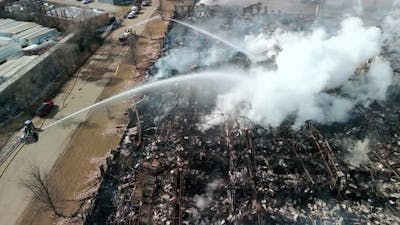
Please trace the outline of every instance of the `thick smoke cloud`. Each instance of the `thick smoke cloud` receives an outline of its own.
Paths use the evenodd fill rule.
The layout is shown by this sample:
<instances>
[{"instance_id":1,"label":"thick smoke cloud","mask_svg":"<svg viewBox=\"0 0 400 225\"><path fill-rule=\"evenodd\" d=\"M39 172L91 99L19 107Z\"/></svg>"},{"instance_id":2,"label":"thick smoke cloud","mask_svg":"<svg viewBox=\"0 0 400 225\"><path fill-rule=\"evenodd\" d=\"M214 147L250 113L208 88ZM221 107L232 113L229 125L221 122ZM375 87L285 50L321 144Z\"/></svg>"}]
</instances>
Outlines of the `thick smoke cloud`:
<instances>
[{"instance_id":1,"label":"thick smoke cloud","mask_svg":"<svg viewBox=\"0 0 400 225\"><path fill-rule=\"evenodd\" d=\"M217 124L229 116L244 116L261 125L276 127L289 118L294 119L294 126L298 126L308 119L322 123L343 122L349 119L352 109L357 105L367 106L373 102L385 100L387 90L392 81L392 65L397 65L392 61L390 63L380 56L383 49L386 56L390 50L398 47L390 45L398 42L395 34L399 29L397 16L393 14L385 19L381 27L366 27L360 18L347 18L340 24L323 23L305 24L301 22L274 20L267 16L261 16L248 20L215 16L203 20L198 18L196 25L231 42L251 53L249 57L253 64L247 69L234 69L234 63L229 65L229 59L235 55L234 50L202 34L178 25L170 32L171 42L176 44L168 54L157 62L158 73L154 77L161 78L173 75L167 71L176 70L179 74L188 73L198 66L202 69L213 70L222 66L231 68L229 73L248 78L232 91L219 96L214 111L204 118L206 124ZM191 35L181 36L182 31L191 32ZM285 14L285 20L290 18ZM220 70L215 73L225 73Z\"/></svg>"},{"instance_id":2,"label":"thick smoke cloud","mask_svg":"<svg viewBox=\"0 0 400 225\"><path fill-rule=\"evenodd\" d=\"M364 27L362 20L358 18L348 18L342 22L340 30L335 34L328 34L322 27L310 33L300 32L276 32L272 37L260 36L248 36L246 40L248 51L258 49L256 60L265 60L261 57L276 57L276 69L270 69L259 66L253 66L249 72L251 79L241 85L232 92L219 96L213 116L203 118L210 124L219 123L223 118L214 115L245 116L262 125L275 127L280 125L283 121L292 116L296 118L295 125L299 125L308 119L323 123L340 122L348 119L349 113L355 105L360 104L367 105L374 101L385 100L386 91L392 80L392 70L389 63L382 58L379 58L383 38L381 30L376 27ZM369 70L365 72L360 66L369 62Z\"/></svg>"}]
</instances>

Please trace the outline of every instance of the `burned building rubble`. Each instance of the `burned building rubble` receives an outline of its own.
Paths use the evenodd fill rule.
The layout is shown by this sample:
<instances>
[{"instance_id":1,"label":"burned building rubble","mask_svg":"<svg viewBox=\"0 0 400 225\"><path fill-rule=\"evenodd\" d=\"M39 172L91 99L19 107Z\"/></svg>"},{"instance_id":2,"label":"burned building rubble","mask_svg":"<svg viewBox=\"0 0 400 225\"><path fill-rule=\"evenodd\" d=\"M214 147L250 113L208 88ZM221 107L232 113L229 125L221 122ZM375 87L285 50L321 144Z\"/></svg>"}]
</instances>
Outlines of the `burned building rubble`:
<instances>
[{"instance_id":1,"label":"burned building rubble","mask_svg":"<svg viewBox=\"0 0 400 225\"><path fill-rule=\"evenodd\" d=\"M324 224L399 224L400 180L399 161L400 136L395 132L399 130L398 119L400 112L393 99L393 106L383 106L377 105L359 112L351 121L345 124L322 125L314 124L310 121L297 130L293 130L289 123L274 129L265 129L245 119L232 120L203 132L198 130L199 115L206 114L208 109L191 97L191 92L178 94L169 93L149 98L146 103L131 111L131 121L117 149L112 151L107 170L104 176L103 187L91 216L87 220L87 224L95 224L96 218L103 217L108 224ZM348 162L348 147L344 140L358 140L372 134L376 134L368 156L368 161L356 166ZM110 205L105 204L104 200L108 195Z\"/></svg>"},{"instance_id":2,"label":"burned building rubble","mask_svg":"<svg viewBox=\"0 0 400 225\"><path fill-rule=\"evenodd\" d=\"M352 111L351 117L347 122L324 124L308 121L297 127L293 126L293 118L289 118L278 127L264 127L244 117L223 116L229 118L224 122L205 130L199 129L199 124L206 123L202 118L211 112L214 103L206 99L199 99L197 92L207 91L193 85L184 88L172 87L153 93L146 93L146 100L129 110L130 122L117 148L111 151L103 177L101 188L92 210L86 219L86 224L199 224L203 225L242 224L254 225L275 224L400 224L400 132L400 114L398 84L393 85L389 90L386 102L372 104L367 107L359 105ZM182 28L172 29L166 44L166 53L182 46L202 43L201 38L187 40L182 36L176 35ZM357 143L369 139L360 154L364 157L354 162L354 150ZM199 69L222 64L230 64L229 60L212 64L203 64L197 61ZM191 71L193 67L183 67L168 76ZM207 96L215 96L211 89L216 87L209 87ZM199 15L209 15L216 12L212 11Z\"/></svg>"}]
</instances>

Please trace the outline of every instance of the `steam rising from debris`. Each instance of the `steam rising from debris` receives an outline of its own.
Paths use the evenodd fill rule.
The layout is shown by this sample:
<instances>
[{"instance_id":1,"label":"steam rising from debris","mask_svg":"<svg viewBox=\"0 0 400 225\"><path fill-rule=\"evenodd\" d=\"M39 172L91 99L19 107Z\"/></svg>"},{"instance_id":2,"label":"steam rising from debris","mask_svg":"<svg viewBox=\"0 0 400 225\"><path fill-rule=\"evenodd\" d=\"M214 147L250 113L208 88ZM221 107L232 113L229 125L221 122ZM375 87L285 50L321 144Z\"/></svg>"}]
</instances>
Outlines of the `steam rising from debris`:
<instances>
[{"instance_id":1,"label":"steam rising from debris","mask_svg":"<svg viewBox=\"0 0 400 225\"><path fill-rule=\"evenodd\" d=\"M323 123L341 122L348 120L350 110L357 104L367 105L376 100L385 100L386 91L392 80L392 70L389 63L385 59L377 57L380 53L382 42L382 31L376 27L364 27L362 20L358 18L348 18L342 22L340 30L335 34L331 35L321 28L317 29L310 33L300 32L277 32L267 39L264 35L246 37L246 41L249 50L258 48L258 53L264 52L264 57L276 56L276 69L272 70L261 66L253 66L249 73L252 78L247 81L230 93L219 96L213 116L204 118L210 124L217 124L225 117L215 117L215 115L226 114L236 116L245 116L257 123L267 126L277 127L290 116L296 116L295 126L301 124L308 119ZM369 70L365 73L360 66L369 62Z\"/></svg>"},{"instance_id":2,"label":"steam rising from debris","mask_svg":"<svg viewBox=\"0 0 400 225\"><path fill-rule=\"evenodd\" d=\"M357 167L366 162L369 160L368 155L369 151L370 153L370 149L369 145L370 141L368 138L366 138L362 141L357 141L354 145L354 147L350 149L350 153L347 158L347 160L352 166Z\"/></svg>"},{"instance_id":3,"label":"steam rising from debris","mask_svg":"<svg viewBox=\"0 0 400 225\"><path fill-rule=\"evenodd\" d=\"M196 203L196 207L200 209L201 210L206 209L213 199L213 192L223 185L224 184L224 180L222 179L217 179L212 182L208 184L206 189L206 193L201 195L196 195L194 196L194 200Z\"/></svg>"}]
</instances>

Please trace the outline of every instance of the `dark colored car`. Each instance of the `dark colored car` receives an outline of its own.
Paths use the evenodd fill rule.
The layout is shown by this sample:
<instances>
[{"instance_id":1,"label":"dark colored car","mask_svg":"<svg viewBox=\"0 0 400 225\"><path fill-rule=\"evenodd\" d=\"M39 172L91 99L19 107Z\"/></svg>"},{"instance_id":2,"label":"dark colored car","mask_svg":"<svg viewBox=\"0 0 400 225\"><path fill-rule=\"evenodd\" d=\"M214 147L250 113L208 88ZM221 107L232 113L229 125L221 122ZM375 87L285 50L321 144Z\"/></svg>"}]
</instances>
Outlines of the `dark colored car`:
<instances>
[{"instance_id":1,"label":"dark colored car","mask_svg":"<svg viewBox=\"0 0 400 225\"><path fill-rule=\"evenodd\" d=\"M151 6L152 2L151 0L143 0L141 5L144 6Z\"/></svg>"},{"instance_id":2,"label":"dark colored car","mask_svg":"<svg viewBox=\"0 0 400 225\"><path fill-rule=\"evenodd\" d=\"M54 104L53 101L50 100L50 101L43 102L37 109L35 112L36 115L40 117L44 117L45 116L49 113L52 108Z\"/></svg>"}]
</instances>

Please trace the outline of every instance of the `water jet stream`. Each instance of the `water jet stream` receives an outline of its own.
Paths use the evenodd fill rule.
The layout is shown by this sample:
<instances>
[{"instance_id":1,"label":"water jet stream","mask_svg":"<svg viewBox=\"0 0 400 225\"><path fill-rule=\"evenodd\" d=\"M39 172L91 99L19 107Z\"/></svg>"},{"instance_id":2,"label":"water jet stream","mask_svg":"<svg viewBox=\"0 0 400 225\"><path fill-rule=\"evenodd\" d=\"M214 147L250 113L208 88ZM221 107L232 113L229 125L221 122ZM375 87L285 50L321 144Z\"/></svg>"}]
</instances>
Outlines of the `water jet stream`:
<instances>
[{"instance_id":1,"label":"water jet stream","mask_svg":"<svg viewBox=\"0 0 400 225\"><path fill-rule=\"evenodd\" d=\"M179 83L192 82L197 82L206 81L205 85L209 85L208 81L209 82L216 82L225 84L229 81L233 86L241 83L248 78L242 76L232 75L228 75L217 73L201 73L199 74L193 74L175 77L167 79L157 81L141 85L134 88L113 96L84 108L63 118L52 123L41 129L44 130L56 125L86 111L102 106L108 103L142 93L143 92Z\"/></svg>"},{"instance_id":2,"label":"water jet stream","mask_svg":"<svg viewBox=\"0 0 400 225\"><path fill-rule=\"evenodd\" d=\"M169 20L180 24L184 26L188 27L192 29L200 32L212 38L217 40L234 49L244 54L248 57L252 56L251 55L250 53L243 49L237 46L230 42L225 40L220 37L213 34L207 31L192 25L186 23L175 19L171 19L171 17Z\"/></svg>"},{"instance_id":3,"label":"water jet stream","mask_svg":"<svg viewBox=\"0 0 400 225\"><path fill-rule=\"evenodd\" d=\"M152 21L157 19L161 19L161 16L159 15L152 17L146 20L133 24L134 25L129 26L129 28L137 27L145 24Z\"/></svg>"}]
</instances>

